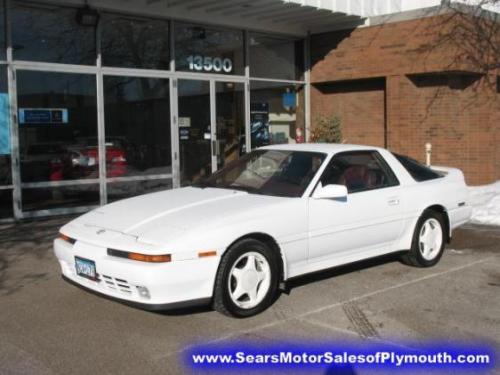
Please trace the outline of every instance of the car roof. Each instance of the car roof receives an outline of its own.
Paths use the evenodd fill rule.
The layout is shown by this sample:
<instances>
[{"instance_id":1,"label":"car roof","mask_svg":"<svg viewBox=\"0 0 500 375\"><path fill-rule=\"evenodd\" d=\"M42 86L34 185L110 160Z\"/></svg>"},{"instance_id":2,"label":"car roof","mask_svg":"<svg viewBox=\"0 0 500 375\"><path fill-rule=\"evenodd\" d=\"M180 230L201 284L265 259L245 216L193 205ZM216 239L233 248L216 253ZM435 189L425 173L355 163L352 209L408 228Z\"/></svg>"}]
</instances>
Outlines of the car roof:
<instances>
[{"instance_id":1,"label":"car roof","mask_svg":"<svg viewBox=\"0 0 500 375\"><path fill-rule=\"evenodd\" d=\"M369 150L383 150L383 148L372 146L363 145L345 144L323 143L302 143L298 144L278 144L261 147L260 149L282 150L295 151L318 152L326 153L330 154L335 153L348 151Z\"/></svg>"}]
</instances>

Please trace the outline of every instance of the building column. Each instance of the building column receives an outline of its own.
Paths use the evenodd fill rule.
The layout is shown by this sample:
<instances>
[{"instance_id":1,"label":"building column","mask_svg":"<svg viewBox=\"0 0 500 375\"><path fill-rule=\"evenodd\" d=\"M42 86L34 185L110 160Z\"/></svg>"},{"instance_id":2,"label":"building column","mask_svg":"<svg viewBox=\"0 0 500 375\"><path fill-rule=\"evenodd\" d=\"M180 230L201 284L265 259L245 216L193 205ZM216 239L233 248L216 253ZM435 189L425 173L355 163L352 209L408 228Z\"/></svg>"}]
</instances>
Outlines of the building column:
<instances>
[{"instance_id":1,"label":"building column","mask_svg":"<svg viewBox=\"0 0 500 375\"><path fill-rule=\"evenodd\" d=\"M392 75L385 78L386 81L385 86L385 147L396 150L401 149L401 139L398 135L399 129L401 125L400 122L400 89L401 75Z\"/></svg>"}]
</instances>

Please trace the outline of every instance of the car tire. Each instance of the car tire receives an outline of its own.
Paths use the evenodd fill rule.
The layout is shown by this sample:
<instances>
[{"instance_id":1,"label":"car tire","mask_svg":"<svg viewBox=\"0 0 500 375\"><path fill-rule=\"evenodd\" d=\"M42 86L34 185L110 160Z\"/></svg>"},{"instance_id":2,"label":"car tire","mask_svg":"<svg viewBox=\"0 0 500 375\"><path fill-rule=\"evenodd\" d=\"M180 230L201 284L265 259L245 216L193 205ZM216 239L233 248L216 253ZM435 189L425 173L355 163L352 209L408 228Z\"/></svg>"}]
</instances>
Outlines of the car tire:
<instances>
[{"instance_id":1,"label":"car tire","mask_svg":"<svg viewBox=\"0 0 500 375\"><path fill-rule=\"evenodd\" d=\"M213 309L225 315L240 318L253 316L265 310L273 303L277 296L279 283L280 263L279 255L264 243L255 239L244 239L231 246L222 258L218 270L214 288Z\"/></svg>"},{"instance_id":2,"label":"car tire","mask_svg":"<svg viewBox=\"0 0 500 375\"><path fill-rule=\"evenodd\" d=\"M409 251L402 255L402 261L406 264L417 267L431 267L438 263L443 254L446 242L446 225L442 214L432 210L425 210L417 222L412 239L412 245Z\"/></svg>"}]
</instances>

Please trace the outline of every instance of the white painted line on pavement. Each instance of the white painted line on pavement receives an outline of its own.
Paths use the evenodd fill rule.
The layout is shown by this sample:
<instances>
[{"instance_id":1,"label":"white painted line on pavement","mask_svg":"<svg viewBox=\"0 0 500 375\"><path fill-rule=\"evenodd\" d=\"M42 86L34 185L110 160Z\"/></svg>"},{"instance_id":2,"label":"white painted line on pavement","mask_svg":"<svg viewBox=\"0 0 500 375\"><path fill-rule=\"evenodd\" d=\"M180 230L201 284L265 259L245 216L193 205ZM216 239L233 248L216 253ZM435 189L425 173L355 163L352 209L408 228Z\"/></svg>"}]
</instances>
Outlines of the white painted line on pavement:
<instances>
[{"instance_id":1,"label":"white painted line on pavement","mask_svg":"<svg viewBox=\"0 0 500 375\"><path fill-rule=\"evenodd\" d=\"M359 301L359 300L380 294L409 285L415 284L433 278L442 276L468 268L480 264L488 262L496 257L492 256L490 257L475 261L465 265L452 268L445 271L433 273L419 278L387 287L349 299L333 303L307 312L268 323L244 330L233 332L205 342L205 344L211 344L227 340L237 336L248 334L265 329L274 327L293 320L304 320L308 322L310 321L303 319L310 315L325 311L334 307L337 307L349 302ZM186 349L179 349L154 358L158 360L183 352ZM333 329L341 331L335 327L330 327Z\"/></svg>"}]
</instances>

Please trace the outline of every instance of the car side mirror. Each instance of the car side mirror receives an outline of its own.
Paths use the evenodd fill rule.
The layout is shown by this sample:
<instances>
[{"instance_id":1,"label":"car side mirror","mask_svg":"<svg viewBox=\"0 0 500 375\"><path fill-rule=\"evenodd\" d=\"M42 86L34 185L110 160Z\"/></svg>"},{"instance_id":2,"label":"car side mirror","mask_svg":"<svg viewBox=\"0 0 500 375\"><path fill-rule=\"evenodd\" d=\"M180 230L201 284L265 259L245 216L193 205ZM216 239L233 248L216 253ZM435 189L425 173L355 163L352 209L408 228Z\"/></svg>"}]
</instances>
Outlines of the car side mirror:
<instances>
[{"instance_id":1,"label":"car side mirror","mask_svg":"<svg viewBox=\"0 0 500 375\"><path fill-rule=\"evenodd\" d=\"M347 186L335 184L330 184L322 187L318 186L314 192L313 197L315 199L347 199L348 191L346 187Z\"/></svg>"}]
</instances>

